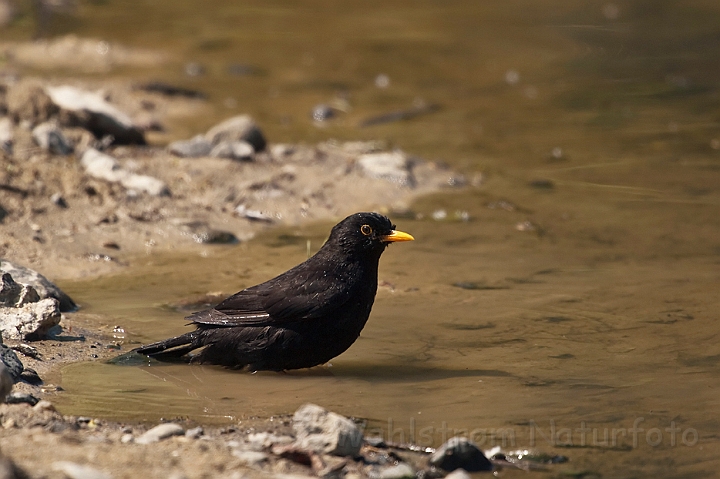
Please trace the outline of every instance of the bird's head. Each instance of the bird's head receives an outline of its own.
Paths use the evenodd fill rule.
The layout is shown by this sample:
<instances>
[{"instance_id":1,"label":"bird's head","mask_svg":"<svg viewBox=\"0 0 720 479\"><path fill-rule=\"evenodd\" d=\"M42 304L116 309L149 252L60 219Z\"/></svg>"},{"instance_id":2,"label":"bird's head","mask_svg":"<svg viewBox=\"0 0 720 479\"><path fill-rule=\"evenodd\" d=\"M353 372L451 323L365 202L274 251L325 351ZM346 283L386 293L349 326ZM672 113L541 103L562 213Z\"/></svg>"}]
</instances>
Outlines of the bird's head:
<instances>
[{"instance_id":1,"label":"bird's head","mask_svg":"<svg viewBox=\"0 0 720 479\"><path fill-rule=\"evenodd\" d=\"M409 234L395 229L395 225L386 217L377 213L356 213L346 218L335 226L332 230L328 242L333 243L355 252L363 252L380 254L391 242L410 241L415 239Z\"/></svg>"}]
</instances>

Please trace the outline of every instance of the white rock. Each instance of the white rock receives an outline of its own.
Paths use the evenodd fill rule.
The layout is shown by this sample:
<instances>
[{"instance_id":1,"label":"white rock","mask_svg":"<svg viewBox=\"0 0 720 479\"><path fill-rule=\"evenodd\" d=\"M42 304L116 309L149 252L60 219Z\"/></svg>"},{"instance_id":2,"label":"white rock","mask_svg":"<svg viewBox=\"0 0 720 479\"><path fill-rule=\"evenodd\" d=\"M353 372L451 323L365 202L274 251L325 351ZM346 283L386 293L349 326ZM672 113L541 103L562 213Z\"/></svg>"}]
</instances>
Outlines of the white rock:
<instances>
[{"instance_id":1,"label":"white rock","mask_svg":"<svg viewBox=\"0 0 720 479\"><path fill-rule=\"evenodd\" d=\"M71 86L49 86L44 88L53 103L63 110L79 113L78 118L82 120L82 127L90 131L98 137L102 137L106 135L112 135L116 143L129 144L145 144L145 140L141 130L137 127L129 116L105 100L100 94L84 90Z\"/></svg>"},{"instance_id":2,"label":"white rock","mask_svg":"<svg viewBox=\"0 0 720 479\"><path fill-rule=\"evenodd\" d=\"M147 175L139 175L128 171L122 168L116 159L95 149L89 148L83 155L81 159L81 163L85 168L86 173L96 178L111 182L119 182L123 187L157 196L161 196L169 194L169 189L163 181Z\"/></svg>"},{"instance_id":3,"label":"white rock","mask_svg":"<svg viewBox=\"0 0 720 479\"><path fill-rule=\"evenodd\" d=\"M17 264L12 263L6 260L0 260L0 274L5 273L10 273L14 281L22 285L33 288L38 294L40 299L51 297L57 298L60 303L60 311L65 312L75 311L78 307L72 299L58 287L44 276L36 271Z\"/></svg>"},{"instance_id":4,"label":"white rock","mask_svg":"<svg viewBox=\"0 0 720 479\"><path fill-rule=\"evenodd\" d=\"M321 407L313 404L305 404L296 411L293 417L293 426L296 436L296 443L299 447L317 452L343 456L353 456L357 455L362 445L363 440L362 433L352 421L338 414L328 411Z\"/></svg>"},{"instance_id":5,"label":"white rock","mask_svg":"<svg viewBox=\"0 0 720 479\"><path fill-rule=\"evenodd\" d=\"M209 154L209 156L217 158L225 158L244 161L250 161L253 159L255 151L252 145L246 141L234 141L230 142L224 141L213 147Z\"/></svg>"},{"instance_id":6,"label":"white rock","mask_svg":"<svg viewBox=\"0 0 720 479\"><path fill-rule=\"evenodd\" d=\"M365 176L384 179L400 185L406 185L410 184L411 180L410 172L408 166L408 161L405 155L401 152L382 152L380 153L370 153L359 156L358 165L361 171Z\"/></svg>"},{"instance_id":7,"label":"white rock","mask_svg":"<svg viewBox=\"0 0 720 479\"><path fill-rule=\"evenodd\" d=\"M184 430L180 425L173 423L165 423L154 427L143 434L134 441L138 444L147 444L154 443L172 436L180 435L184 435Z\"/></svg>"},{"instance_id":8,"label":"white rock","mask_svg":"<svg viewBox=\"0 0 720 479\"><path fill-rule=\"evenodd\" d=\"M18 308L12 307L0 307L0 331L3 337L22 340L29 336L35 336L42 337L46 335L50 329L58 324L61 319L58 300L54 298L47 298L36 302L25 304Z\"/></svg>"}]
</instances>

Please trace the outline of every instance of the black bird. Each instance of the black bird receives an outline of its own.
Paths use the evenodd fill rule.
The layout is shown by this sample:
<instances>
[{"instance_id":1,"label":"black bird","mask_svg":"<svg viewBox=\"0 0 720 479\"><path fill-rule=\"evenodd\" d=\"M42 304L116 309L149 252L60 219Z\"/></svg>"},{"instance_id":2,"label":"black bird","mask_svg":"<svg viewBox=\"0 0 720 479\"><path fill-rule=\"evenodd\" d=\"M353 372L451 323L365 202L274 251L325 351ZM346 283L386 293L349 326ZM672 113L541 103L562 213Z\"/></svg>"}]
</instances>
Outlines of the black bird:
<instances>
[{"instance_id":1,"label":"black bird","mask_svg":"<svg viewBox=\"0 0 720 479\"><path fill-rule=\"evenodd\" d=\"M357 213L346 218L333 227L328 240L314 256L284 273L266 282L243 290L229 297L214 307L188 316L197 329L179 336L138 348L136 352L160 359L179 358L199 348L203 349L189 356L190 361L223 365L234 368L246 367L251 371L267 370L278 371L311 367L325 363L347 350L358 337L368 318L376 295L379 258L390 242L414 240L411 235L397 230L388 218L376 213Z\"/></svg>"}]
</instances>

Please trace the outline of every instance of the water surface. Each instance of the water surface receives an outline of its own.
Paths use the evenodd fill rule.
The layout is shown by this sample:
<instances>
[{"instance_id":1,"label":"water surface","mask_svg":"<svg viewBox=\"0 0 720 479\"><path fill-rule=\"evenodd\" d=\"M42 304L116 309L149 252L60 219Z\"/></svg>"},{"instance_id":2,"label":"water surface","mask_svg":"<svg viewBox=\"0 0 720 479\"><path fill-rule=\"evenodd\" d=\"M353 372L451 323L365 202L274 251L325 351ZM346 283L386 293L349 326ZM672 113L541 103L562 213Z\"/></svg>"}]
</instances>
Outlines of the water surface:
<instances>
[{"instance_id":1,"label":"water surface","mask_svg":"<svg viewBox=\"0 0 720 479\"><path fill-rule=\"evenodd\" d=\"M421 219L394 218L417 242L390 247L381 260L381 286L371 319L358 342L327 368L289 374L249 374L204 366L119 367L97 363L76 364L63 368L58 405L64 412L127 419L182 417L221 422L290 412L304 402L312 401L345 414L369 418L369 426L387 437L436 445L456 430L465 430L483 445L533 446L572 457L567 471L592 476L715 476L717 471L720 358L718 315L720 308L720 91L720 8L715 1L636 1L621 2L328 2L173 2L172 8L140 2L97 2L81 5L79 19L55 23L52 28L170 50L177 58L160 70L123 73L138 79L160 79L208 91L214 114L173 126L178 137L189 136L232 114L245 111L256 117L272 142L380 138L422 157L443 160L470 176L482 172L485 182L478 188L426 197L412 206ZM213 291L229 294L279 273L306 258L308 238L316 250L331 225L322 223L296 232L274 230L253 242L233 247L199 247L181 255L140 257L124 275L62 284L87 311L125 328L132 340L147 342L186 331L181 315L165 305ZM412 106L420 101L440 105L440 110L408 121L363 128L357 126L366 117ZM342 101L350 109L320 128L309 119L312 106ZM204 76L184 77L183 64L192 61L205 65ZM386 89L375 86L378 74L390 79ZM449 214L444 222L431 219L440 208ZM232 65L246 65L248 74L231 73ZM456 211L469 213L469 222L454 220Z\"/></svg>"}]
</instances>

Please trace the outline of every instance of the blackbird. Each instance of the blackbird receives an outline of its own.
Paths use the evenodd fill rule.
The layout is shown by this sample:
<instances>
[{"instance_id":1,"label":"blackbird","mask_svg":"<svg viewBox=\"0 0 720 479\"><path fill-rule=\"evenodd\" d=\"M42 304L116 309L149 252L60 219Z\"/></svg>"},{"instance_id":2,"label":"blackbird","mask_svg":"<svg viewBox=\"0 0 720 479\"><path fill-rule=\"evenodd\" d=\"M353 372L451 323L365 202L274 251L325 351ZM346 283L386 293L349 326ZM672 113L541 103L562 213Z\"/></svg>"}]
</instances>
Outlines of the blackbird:
<instances>
[{"instance_id":1,"label":"blackbird","mask_svg":"<svg viewBox=\"0 0 720 479\"><path fill-rule=\"evenodd\" d=\"M216 364L234 368L246 367L251 371L269 370L276 371L307 368L325 363L347 350L358 337L368 318L376 295L379 257L391 242L414 240L411 235L397 230L388 218L376 213L355 213L333 227L328 240L315 255L284 273L266 282L243 290L229 297L213 308L194 313L187 317L197 329L182 335L135 349L139 353L162 360L185 357L192 362ZM197 353L187 354L201 348Z\"/></svg>"}]
</instances>

